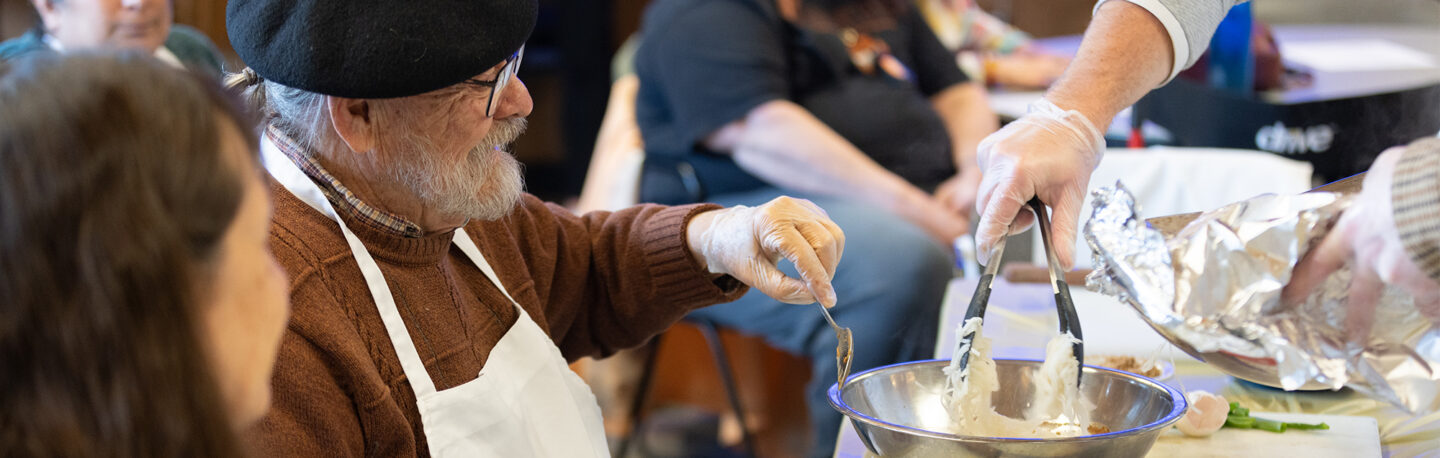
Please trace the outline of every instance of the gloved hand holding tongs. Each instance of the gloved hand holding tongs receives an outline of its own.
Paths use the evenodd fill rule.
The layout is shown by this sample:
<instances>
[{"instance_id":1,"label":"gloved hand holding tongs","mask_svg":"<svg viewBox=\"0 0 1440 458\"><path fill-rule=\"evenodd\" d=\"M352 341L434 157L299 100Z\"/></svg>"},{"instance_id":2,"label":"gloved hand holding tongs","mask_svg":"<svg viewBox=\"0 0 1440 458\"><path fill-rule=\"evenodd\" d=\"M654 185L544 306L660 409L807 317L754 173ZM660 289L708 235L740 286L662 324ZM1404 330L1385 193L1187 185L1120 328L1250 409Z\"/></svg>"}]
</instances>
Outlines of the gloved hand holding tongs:
<instances>
[{"instance_id":1,"label":"gloved hand holding tongs","mask_svg":"<svg viewBox=\"0 0 1440 458\"><path fill-rule=\"evenodd\" d=\"M1045 205L1037 199L1032 199L1027 203L1035 214L1039 226L1049 268L1050 278L1059 318L1059 333L1068 333L1077 340L1073 347L1073 353L1079 365L1083 367L1083 337L1078 316L1053 245L1051 231L1051 224L1047 214ZM1008 236L1002 238L996 243L977 285L976 289L962 323L978 317L983 319L990 295L992 282L998 270ZM957 353L960 357L960 367L963 372L968 365L970 346L975 334L970 332L957 342Z\"/></svg>"}]
</instances>

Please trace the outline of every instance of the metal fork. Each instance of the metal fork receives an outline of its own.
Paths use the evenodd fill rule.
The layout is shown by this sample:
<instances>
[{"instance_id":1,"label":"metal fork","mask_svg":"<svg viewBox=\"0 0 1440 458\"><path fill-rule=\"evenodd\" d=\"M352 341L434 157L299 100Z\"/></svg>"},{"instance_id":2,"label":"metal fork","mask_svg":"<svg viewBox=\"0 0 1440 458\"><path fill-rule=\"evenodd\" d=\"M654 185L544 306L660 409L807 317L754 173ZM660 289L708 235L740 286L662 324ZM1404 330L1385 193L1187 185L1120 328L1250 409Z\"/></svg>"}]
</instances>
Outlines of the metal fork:
<instances>
[{"instance_id":1,"label":"metal fork","mask_svg":"<svg viewBox=\"0 0 1440 458\"><path fill-rule=\"evenodd\" d=\"M1083 366L1083 338L1077 313L1057 257L1054 251L1051 235L1051 224L1044 204L1036 198L1028 202L1036 217L1047 258L1052 288L1056 304L1060 333L1069 333L1074 337L1082 341L1074 344L1073 350L1076 360ZM1007 237L1001 238L994 248L989 263L980 279L967 311L963 322L976 317L983 317L987 308L993 279L998 270L1000 259L1004 251ZM962 372L968 367L969 353L968 349L974 337L974 333L969 333L957 342L956 353L960 352L960 367Z\"/></svg>"},{"instance_id":2,"label":"metal fork","mask_svg":"<svg viewBox=\"0 0 1440 458\"><path fill-rule=\"evenodd\" d=\"M848 328L842 328L836 323L826 307L818 302L816 304L821 310L826 320L835 332L837 339L836 355L837 363L838 386L842 388L850 372L851 364L853 353L853 336L852 331Z\"/></svg>"}]
</instances>

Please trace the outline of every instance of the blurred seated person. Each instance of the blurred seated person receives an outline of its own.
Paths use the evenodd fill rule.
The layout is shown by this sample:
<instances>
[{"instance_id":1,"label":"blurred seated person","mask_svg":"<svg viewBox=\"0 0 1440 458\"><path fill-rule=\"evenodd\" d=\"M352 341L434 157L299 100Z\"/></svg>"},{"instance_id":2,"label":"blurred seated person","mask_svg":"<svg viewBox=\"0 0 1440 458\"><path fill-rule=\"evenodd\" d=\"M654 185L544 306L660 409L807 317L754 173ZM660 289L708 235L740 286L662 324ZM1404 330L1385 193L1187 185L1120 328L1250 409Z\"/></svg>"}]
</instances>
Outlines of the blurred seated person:
<instances>
[{"instance_id":1,"label":"blurred seated person","mask_svg":"<svg viewBox=\"0 0 1440 458\"><path fill-rule=\"evenodd\" d=\"M946 47L957 54L959 64L973 78L985 80L988 85L1022 89L1046 88L1058 78L1069 63L1070 58L1048 53L1034 46L1028 34L982 10L973 0L919 0L918 5L926 20Z\"/></svg>"},{"instance_id":2,"label":"blurred seated person","mask_svg":"<svg viewBox=\"0 0 1440 458\"><path fill-rule=\"evenodd\" d=\"M640 81L636 111L646 150L640 201L674 204L705 201L727 205L756 205L782 194L803 196L820 205L847 232L847 262L839 267L833 282L842 301L832 311L841 325L853 328L856 348L853 371L931 356L939 304L952 271L949 245L967 231L980 176L973 156L979 140L996 128L997 120L985 102L984 88L969 81L907 0L660 0L649 6L634 64ZM766 337L776 347L810 357L813 365L806 396L813 429L815 455L829 455L841 418L825 401L825 392L835 381L835 337L816 310L789 307L753 292L733 303L691 312L723 326Z\"/></svg>"},{"instance_id":3,"label":"blurred seated person","mask_svg":"<svg viewBox=\"0 0 1440 458\"><path fill-rule=\"evenodd\" d=\"M0 311L0 456L77 456L212 457L243 456L237 433L257 421L269 409L271 373L288 313L285 278L272 258L268 244L270 205L260 173L252 127L217 83L142 56L104 56L82 53L0 64L0 108Z\"/></svg>"},{"instance_id":4,"label":"blurred seated person","mask_svg":"<svg viewBox=\"0 0 1440 458\"><path fill-rule=\"evenodd\" d=\"M173 23L172 0L30 0L41 19L36 27L20 36L0 43L0 60L10 60L36 53L64 52L86 49L122 49L153 53L155 58L174 66L187 68L218 79L222 76L222 57L214 45L202 32L187 26Z\"/></svg>"}]
</instances>

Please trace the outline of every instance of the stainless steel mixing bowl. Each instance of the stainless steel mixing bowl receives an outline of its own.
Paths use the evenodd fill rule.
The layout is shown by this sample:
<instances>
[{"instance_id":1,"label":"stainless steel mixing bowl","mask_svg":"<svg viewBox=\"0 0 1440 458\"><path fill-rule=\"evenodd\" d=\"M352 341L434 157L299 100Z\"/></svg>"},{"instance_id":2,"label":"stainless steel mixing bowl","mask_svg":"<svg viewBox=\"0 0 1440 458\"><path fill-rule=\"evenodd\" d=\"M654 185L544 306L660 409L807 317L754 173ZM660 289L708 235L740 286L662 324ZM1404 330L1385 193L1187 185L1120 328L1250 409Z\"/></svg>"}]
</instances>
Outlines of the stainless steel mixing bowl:
<instances>
[{"instance_id":1,"label":"stainless steel mixing bowl","mask_svg":"<svg viewBox=\"0 0 1440 458\"><path fill-rule=\"evenodd\" d=\"M1181 418L1187 407L1183 394L1172 388L1139 375L1091 366L1084 367L1081 388L1096 405L1091 422L1107 426L1113 432L1096 435L1046 439L978 437L955 434L942 400L945 377L942 371L949 360L931 360L897 364L873 369L851 376L842 390L833 385L828 392L831 405L848 417L871 452L883 456L1000 457L1141 457L1148 451L1160 434ZM1034 393L1032 376L1042 362L1029 360L996 360L999 383L1003 388L994 394L992 404L1000 414L1020 418Z\"/></svg>"}]
</instances>

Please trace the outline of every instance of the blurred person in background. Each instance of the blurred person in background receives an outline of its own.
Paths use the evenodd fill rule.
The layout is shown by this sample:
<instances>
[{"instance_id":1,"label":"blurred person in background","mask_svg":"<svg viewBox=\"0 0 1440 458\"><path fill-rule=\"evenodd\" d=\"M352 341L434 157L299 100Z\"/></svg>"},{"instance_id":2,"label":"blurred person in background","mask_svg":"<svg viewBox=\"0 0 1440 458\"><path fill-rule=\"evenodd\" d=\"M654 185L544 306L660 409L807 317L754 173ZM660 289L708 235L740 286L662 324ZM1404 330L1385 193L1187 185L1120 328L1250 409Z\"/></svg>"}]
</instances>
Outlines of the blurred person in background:
<instances>
[{"instance_id":1,"label":"blurred person in background","mask_svg":"<svg viewBox=\"0 0 1440 458\"><path fill-rule=\"evenodd\" d=\"M653 205L579 215L524 193L520 166L508 146L520 135L534 104L518 73L539 9L537 0L429 3L381 0L232 0L227 7L227 33L248 68L228 79L267 117L259 146L277 206L270 236L280 264L292 277L294 315L283 340L275 378L275 407L246 437L265 456L424 456L577 457L609 455L595 398L567 362L641 345L693 309L738 298L750 286L788 304L837 303L830 281L844 248L844 234L812 203L781 197L754 207L723 208L710 204L669 207ZM799 266L799 274L787 277L775 267L780 258Z\"/></svg>"},{"instance_id":2,"label":"blurred person in background","mask_svg":"<svg viewBox=\"0 0 1440 458\"><path fill-rule=\"evenodd\" d=\"M90 49L133 50L153 54L155 58L174 66L187 68L218 79L222 74L223 59L214 45L202 32L190 27L173 23L173 5L171 0L30 0L40 18L35 28L18 37L0 43L0 60L10 60L37 53L58 53Z\"/></svg>"},{"instance_id":3,"label":"blurred person in background","mask_svg":"<svg viewBox=\"0 0 1440 458\"><path fill-rule=\"evenodd\" d=\"M956 54L959 65L974 79L985 81L988 85L1020 89L1044 88L1058 79L1070 61L1068 57L1052 54L1038 48L1028 34L984 11L972 0L919 0L918 5L927 22L944 45Z\"/></svg>"},{"instance_id":4,"label":"blurred person in background","mask_svg":"<svg viewBox=\"0 0 1440 458\"><path fill-rule=\"evenodd\" d=\"M844 300L833 311L839 324L853 328L855 339L854 371L932 356L942 292L952 275L950 245L956 237L966 233L980 176L973 155L979 140L994 130L998 121L987 105L982 85L969 81L908 0L663 0L652 3L645 16L634 68L640 80L636 111L646 150L640 201L668 203L713 202L725 205L753 205L782 194L802 195L818 203L847 233L849 262L839 268L834 282ZM824 398L836 369L833 333L815 311L790 308L753 292L737 302L692 313L719 325L762 336L778 348L811 358L812 378L805 393L813 432L812 455L829 455L841 419Z\"/></svg>"},{"instance_id":5,"label":"blurred person in background","mask_svg":"<svg viewBox=\"0 0 1440 458\"><path fill-rule=\"evenodd\" d=\"M285 277L272 258L268 245L270 203L260 175L251 123L216 83L143 56L115 57L78 53L0 65L0 117L0 449L0 456L90 457L221 457L242 455L236 432L260 419L270 404L270 377L288 312Z\"/></svg>"},{"instance_id":6,"label":"blurred person in background","mask_svg":"<svg viewBox=\"0 0 1440 458\"><path fill-rule=\"evenodd\" d=\"M977 229L978 254L985 263L994 244L1007 233L1022 232L1033 220L1033 214L1021 208L1035 196L1052 207L1057 254L1063 264L1071 266L1081 204L1091 174L1103 156L1104 142L1099 126L1108 126L1113 117L1152 89L1165 84L1200 58L1229 8L1246 0L1103 0L1097 4L1076 57L1064 75L1026 115L992 135L980 145L978 158L985 173L977 206L982 218ZM1322 242L1299 262L1283 295L1287 304L1301 299L1340 266L1349 263L1355 271L1348 301L1352 309L1371 312L1384 284L1399 286L1415 297L1417 307L1433 321L1440 324L1440 140L1429 138L1391 149L1376 158L1365 178L1363 190ZM1356 313L1348 326L1368 330L1374 313Z\"/></svg>"}]
</instances>

